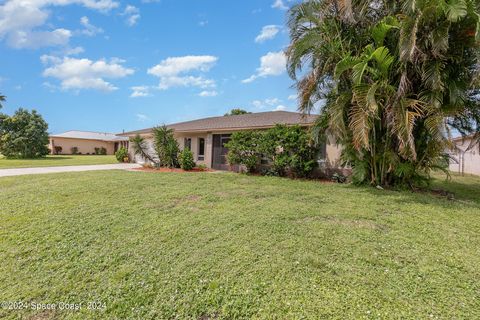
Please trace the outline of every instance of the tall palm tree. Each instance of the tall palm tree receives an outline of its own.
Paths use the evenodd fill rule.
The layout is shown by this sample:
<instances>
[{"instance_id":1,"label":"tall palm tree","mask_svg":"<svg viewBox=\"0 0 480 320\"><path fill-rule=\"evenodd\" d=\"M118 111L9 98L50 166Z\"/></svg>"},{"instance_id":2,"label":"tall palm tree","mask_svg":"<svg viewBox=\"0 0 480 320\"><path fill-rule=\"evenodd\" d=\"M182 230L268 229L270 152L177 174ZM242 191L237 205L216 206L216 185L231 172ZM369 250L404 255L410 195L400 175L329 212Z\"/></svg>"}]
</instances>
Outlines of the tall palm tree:
<instances>
[{"instance_id":1,"label":"tall palm tree","mask_svg":"<svg viewBox=\"0 0 480 320\"><path fill-rule=\"evenodd\" d=\"M353 166L356 181L382 185L404 182L414 178L428 177L429 170L446 165L444 151L448 143L448 129L453 125L468 131L474 129L473 123L480 123L480 109L472 98L472 85L478 73L478 52L476 48L479 32L479 5L473 0L454 0L447 2L433 0L415 1L305 1L289 11L289 23L291 43L287 51L287 68L291 77L296 80L299 93L299 110L305 113L312 112L322 99L326 102L320 113L316 131L319 135L329 133L344 145L343 159Z\"/></svg>"}]
</instances>

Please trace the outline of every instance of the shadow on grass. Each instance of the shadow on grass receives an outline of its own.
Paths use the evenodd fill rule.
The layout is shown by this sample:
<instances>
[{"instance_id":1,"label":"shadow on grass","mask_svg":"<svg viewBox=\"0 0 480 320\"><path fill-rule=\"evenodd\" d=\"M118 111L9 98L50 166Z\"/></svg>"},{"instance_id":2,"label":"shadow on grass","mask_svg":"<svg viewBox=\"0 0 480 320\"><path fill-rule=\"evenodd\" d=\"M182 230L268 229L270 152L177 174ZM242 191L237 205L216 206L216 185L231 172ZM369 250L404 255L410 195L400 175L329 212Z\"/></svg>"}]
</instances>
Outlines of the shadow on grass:
<instances>
[{"instance_id":1,"label":"shadow on grass","mask_svg":"<svg viewBox=\"0 0 480 320\"><path fill-rule=\"evenodd\" d=\"M467 178L461 177L453 177L451 181L440 178L435 178L429 188L421 191L401 190L379 190L373 187L359 187L352 185L347 186L348 189L365 192L376 197L380 197L399 204L426 204L442 208L452 208L452 206L461 205L471 208L480 208L480 177L471 177ZM443 191L450 195L445 195Z\"/></svg>"}]
</instances>

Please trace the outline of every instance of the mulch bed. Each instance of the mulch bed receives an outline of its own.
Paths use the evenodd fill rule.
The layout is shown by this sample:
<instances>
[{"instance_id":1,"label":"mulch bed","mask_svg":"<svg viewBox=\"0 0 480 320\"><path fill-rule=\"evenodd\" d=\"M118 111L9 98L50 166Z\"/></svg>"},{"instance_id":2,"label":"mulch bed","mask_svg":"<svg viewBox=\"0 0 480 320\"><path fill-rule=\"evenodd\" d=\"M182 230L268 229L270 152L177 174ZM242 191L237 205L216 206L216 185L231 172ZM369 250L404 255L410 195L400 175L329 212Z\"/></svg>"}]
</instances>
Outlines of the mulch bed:
<instances>
[{"instance_id":1,"label":"mulch bed","mask_svg":"<svg viewBox=\"0 0 480 320\"><path fill-rule=\"evenodd\" d=\"M205 169L194 168L190 171L186 171L182 169L176 168L153 168L143 167L141 168L131 170L134 171L141 171L146 172L163 173L168 172L183 173L202 172L213 172L216 170L208 169L209 168Z\"/></svg>"}]
</instances>

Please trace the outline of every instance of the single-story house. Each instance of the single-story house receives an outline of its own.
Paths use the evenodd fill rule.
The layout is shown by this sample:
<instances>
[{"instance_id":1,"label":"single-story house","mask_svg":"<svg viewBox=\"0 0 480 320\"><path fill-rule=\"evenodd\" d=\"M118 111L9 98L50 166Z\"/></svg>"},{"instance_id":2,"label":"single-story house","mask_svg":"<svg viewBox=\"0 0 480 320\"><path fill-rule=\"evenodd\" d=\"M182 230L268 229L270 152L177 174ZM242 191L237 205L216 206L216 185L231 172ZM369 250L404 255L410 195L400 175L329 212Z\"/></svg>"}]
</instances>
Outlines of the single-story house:
<instances>
[{"instance_id":1,"label":"single-story house","mask_svg":"<svg viewBox=\"0 0 480 320\"><path fill-rule=\"evenodd\" d=\"M454 157L450 162L449 169L454 172L472 174L476 175L480 175L480 144L478 141L474 141L474 135L464 137L460 137L453 139L455 147L454 152L450 155Z\"/></svg>"},{"instance_id":2,"label":"single-story house","mask_svg":"<svg viewBox=\"0 0 480 320\"><path fill-rule=\"evenodd\" d=\"M258 130L272 128L277 124L296 125L307 127L312 126L317 116L311 115L304 116L300 113L281 111L272 111L239 115L235 115L212 117L167 125L167 127L174 130L174 135L178 142L181 149L187 147L193 152L194 158L197 165L202 164L209 168L220 170L229 170L226 157L228 150L225 146L233 132L245 130ZM328 141L324 146L321 153L323 159L319 159L322 165L331 168L338 168L341 148L332 141ZM149 147L151 154L154 154L152 128L128 132L121 135L129 138L139 135L143 137ZM144 159L138 156L134 156L134 151L130 147L129 152L132 158L139 163L144 163Z\"/></svg>"},{"instance_id":3,"label":"single-story house","mask_svg":"<svg viewBox=\"0 0 480 320\"><path fill-rule=\"evenodd\" d=\"M105 148L108 155L113 155L119 148L123 147L128 148L128 144L129 140L128 137L120 136L115 134L109 133L82 131L72 130L60 134L50 135L49 138L49 148L52 154L55 154L55 147L61 147L62 151L58 154L73 154L73 148L77 148L77 152L80 154L95 154L95 148Z\"/></svg>"}]
</instances>

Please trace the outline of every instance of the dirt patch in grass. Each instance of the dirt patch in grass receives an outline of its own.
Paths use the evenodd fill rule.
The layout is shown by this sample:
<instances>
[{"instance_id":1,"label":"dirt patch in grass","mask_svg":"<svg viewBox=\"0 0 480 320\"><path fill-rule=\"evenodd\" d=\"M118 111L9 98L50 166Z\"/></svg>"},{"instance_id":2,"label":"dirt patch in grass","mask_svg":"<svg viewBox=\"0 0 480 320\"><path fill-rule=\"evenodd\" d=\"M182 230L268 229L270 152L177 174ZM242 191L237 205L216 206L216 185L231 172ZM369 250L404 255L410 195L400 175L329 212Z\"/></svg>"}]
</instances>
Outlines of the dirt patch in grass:
<instances>
[{"instance_id":1,"label":"dirt patch in grass","mask_svg":"<svg viewBox=\"0 0 480 320\"><path fill-rule=\"evenodd\" d=\"M308 216L310 217L305 217L296 221L304 223L317 222L324 222L330 224L337 225L349 228L353 227L354 228L358 228L376 230L386 230L387 228L386 226L373 222L375 221L364 219L353 219L343 218L331 216Z\"/></svg>"}]
</instances>

